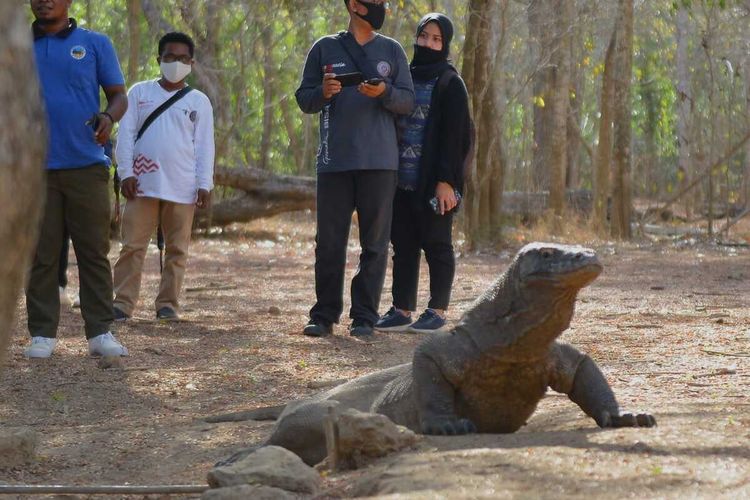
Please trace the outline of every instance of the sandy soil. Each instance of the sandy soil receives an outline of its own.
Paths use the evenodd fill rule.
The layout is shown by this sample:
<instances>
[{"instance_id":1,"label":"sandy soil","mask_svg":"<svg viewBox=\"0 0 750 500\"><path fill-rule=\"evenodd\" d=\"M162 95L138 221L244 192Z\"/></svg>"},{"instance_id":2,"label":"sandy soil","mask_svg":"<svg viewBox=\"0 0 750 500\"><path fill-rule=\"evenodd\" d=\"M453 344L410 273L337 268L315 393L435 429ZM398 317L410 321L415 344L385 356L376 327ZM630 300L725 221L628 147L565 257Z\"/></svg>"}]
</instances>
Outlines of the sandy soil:
<instances>
[{"instance_id":1,"label":"sandy soil","mask_svg":"<svg viewBox=\"0 0 750 500\"><path fill-rule=\"evenodd\" d=\"M29 426L42 436L37 463L0 471L0 482L16 484L202 484L212 463L269 434L270 422L203 423L201 416L281 403L313 392L319 382L350 378L408 360L419 335L381 334L371 343L355 340L346 335L346 318L329 339L309 339L300 334L313 298L313 219L302 214L253 224L229 234L198 239L193 243L181 322L161 323L154 320L153 304L158 280L158 258L154 247L147 258L141 305L133 320L118 326L115 333L131 350L123 369L101 369L87 354L79 310L63 310L56 353L50 360L27 361L22 352L27 343L24 306L21 302L10 354L0 377L0 425L7 428ZM327 497L391 495L413 498L569 498L573 497L750 498L750 278L750 251L746 248L678 242L595 245L606 268L602 276L581 294L574 322L562 338L587 352L599 363L625 409L651 411L660 423L657 428L602 431L565 397L549 393L525 428L516 434L424 439L416 449L381 460L366 469L326 476ZM505 267L513 254L512 250L485 255L460 256L450 320L454 320ZM352 239L347 278L355 272L357 245ZM390 280L386 281L382 310L389 304ZM73 290L78 282L74 264L70 273Z\"/></svg>"}]
</instances>

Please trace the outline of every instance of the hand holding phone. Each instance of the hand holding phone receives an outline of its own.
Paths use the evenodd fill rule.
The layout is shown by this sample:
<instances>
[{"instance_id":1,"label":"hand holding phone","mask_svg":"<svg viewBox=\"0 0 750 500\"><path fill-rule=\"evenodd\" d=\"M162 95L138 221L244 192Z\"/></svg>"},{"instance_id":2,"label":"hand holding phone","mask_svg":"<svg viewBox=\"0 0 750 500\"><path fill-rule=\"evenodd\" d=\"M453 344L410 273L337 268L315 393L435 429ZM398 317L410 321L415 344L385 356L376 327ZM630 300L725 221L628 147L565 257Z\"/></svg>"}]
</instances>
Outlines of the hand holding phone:
<instances>
[{"instance_id":1,"label":"hand holding phone","mask_svg":"<svg viewBox=\"0 0 750 500\"><path fill-rule=\"evenodd\" d=\"M359 92L368 97L374 98L378 97L384 93L386 89L385 81L381 78L372 78L367 80L360 84L358 88Z\"/></svg>"},{"instance_id":2,"label":"hand holding phone","mask_svg":"<svg viewBox=\"0 0 750 500\"><path fill-rule=\"evenodd\" d=\"M363 77L362 73L358 72L350 72L352 73L335 74L334 78L341 83L342 86L345 87L354 86L359 84L363 81Z\"/></svg>"},{"instance_id":3,"label":"hand holding phone","mask_svg":"<svg viewBox=\"0 0 750 500\"><path fill-rule=\"evenodd\" d=\"M438 215L443 215L457 208L461 204L462 197L459 191L451 187L448 183L442 182L438 182L436 189L436 195L429 200L429 204L434 212Z\"/></svg>"},{"instance_id":4,"label":"hand holding phone","mask_svg":"<svg viewBox=\"0 0 750 500\"><path fill-rule=\"evenodd\" d=\"M323 78L322 89L324 98L329 99L335 95L341 92L342 86L340 82L336 79L336 75L332 73L326 73Z\"/></svg>"},{"instance_id":5,"label":"hand holding phone","mask_svg":"<svg viewBox=\"0 0 750 500\"><path fill-rule=\"evenodd\" d=\"M106 111L101 113L94 113L90 119L85 122L85 124L91 127L94 132L94 138L96 143L103 146L109 139L111 134L114 123L111 116Z\"/></svg>"}]
</instances>

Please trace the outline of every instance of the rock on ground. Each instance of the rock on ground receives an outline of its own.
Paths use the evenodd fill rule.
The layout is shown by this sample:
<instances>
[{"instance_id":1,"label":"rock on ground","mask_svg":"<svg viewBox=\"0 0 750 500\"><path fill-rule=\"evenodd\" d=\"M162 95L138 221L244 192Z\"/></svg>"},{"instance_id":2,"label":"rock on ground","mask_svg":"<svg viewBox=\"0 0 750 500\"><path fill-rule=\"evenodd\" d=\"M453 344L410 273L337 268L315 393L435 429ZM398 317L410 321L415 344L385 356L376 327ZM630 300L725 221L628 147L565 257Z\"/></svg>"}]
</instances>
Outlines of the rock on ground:
<instances>
[{"instance_id":1,"label":"rock on ground","mask_svg":"<svg viewBox=\"0 0 750 500\"><path fill-rule=\"evenodd\" d=\"M417 442L418 437L413 431L394 423L384 415L360 412L354 409L348 409L339 415L338 419L339 437L339 451L341 460L354 468L361 466L368 458L381 457L393 452L412 446Z\"/></svg>"},{"instance_id":2,"label":"rock on ground","mask_svg":"<svg viewBox=\"0 0 750 500\"><path fill-rule=\"evenodd\" d=\"M38 442L38 435L33 430L26 428L14 429L0 430L0 466L5 467L11 467L24 464L34 460L36 449Z\"/></svg>"},{"instance_id":3,"label":"rock on ground","mask_svg":"<svg viewBox=\"0 0 750 500\"><path fill-rule=\"evenodd\" d=\"M213 488L219 488L242 485L262 485L299 493L314 494L320 489L321 478L318 472L304 463L297 455L286 449L276 446L267 446L261 448L239 461L228 466L214 468L208 474L208 484Z\"/></svg>"},{"instance_id":4,"label":"rock on ground","mask_svg":"<svg viewBox=\"0 0 750 500\"><path fill-rule=\"evenodd\" d=\"M282 489L266 486L250 485L243 485L214 489L208 490L202 495L201 500L245 500L249 499L258 500L292 500L298 497Z\"/></svg>"}]
</instances>

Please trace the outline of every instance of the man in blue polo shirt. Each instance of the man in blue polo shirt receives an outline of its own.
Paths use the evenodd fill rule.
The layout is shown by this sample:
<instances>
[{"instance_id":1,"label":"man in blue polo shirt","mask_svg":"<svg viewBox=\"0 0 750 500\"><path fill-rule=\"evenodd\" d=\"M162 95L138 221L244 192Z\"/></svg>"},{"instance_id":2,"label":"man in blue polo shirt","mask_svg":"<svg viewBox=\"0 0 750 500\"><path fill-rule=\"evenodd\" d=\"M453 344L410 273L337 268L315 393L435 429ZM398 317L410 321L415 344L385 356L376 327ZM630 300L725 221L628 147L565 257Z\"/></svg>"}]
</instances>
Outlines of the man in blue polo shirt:
<instances>
[{"instance_id":1,"label":"man in blue polo shirt","mask_svg":"<svg viewBox=\"0 0 750 500\"><path fill-rule=\"evenodd\" d=\"M32 26L37 67L48 120L47 188L44 213L37 247L26 292L29 330L32 340L25 354L31 358L48 358L55 348L60 309L58 283L58 273L64 228L69 231L76 255L79 270L81 307L90 354L106 356L127 356L127 349L116 340L110 331L113 315L112 274L108 258L110 209L108 160L102 147L108 140L115 122L121 118L127 109L126 87L115 51L110 41L105 35L78 28L74 19L67 17L72 0L31 0L30 4L35 20ZM100 87L104 90L108 105L104 111L100 111Z\"/></svg>"}]
</instances>

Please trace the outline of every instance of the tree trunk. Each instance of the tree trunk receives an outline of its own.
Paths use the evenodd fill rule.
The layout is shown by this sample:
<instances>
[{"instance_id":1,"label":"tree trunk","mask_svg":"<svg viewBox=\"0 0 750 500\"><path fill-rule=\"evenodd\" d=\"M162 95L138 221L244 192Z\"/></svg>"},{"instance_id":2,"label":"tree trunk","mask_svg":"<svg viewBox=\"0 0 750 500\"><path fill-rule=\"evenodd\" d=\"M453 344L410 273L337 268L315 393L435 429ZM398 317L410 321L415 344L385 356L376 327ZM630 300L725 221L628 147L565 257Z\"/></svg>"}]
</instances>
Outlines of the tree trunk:
<instances>
[{"instance_id":1,"label":"tree trunk","mask_svg":"<svg viewBox=\"0 0 750 500\"><path fill-rule=\"evenodd\" d=\"M502 202L502 193L496 192L501 188L502 180L501 135L498 126L502 113L499 107L497 81L495 69L496 61L500 60L497 53L500 33L494 27L507 8L507 0L495 0L487 1L471 0L470 5L469 25L464 58L464 77L468 79L467 84L471 97L472 111L477 128L476 147L476 164L467 187L467 199L465 217L468 230L466 231L467 241L471 248L488 241L500 234L496 226L501 215L494 213Z\"/></svg>"},{"instance_id":2,"label":"tree trunk","mask_svg":"<svg viewBox=\"0 0 750 500\"><path fill-rule=\"evenodd\" d=\"M583 59L583 44L584 36L580 21L575 23L571 28L570 53L570 84L571 92L567 131L567 165L565 185L567 189L576 189L580 182L580 158L581 146L588 147L581 133L580 119L586 80L582 65L575 63ZM580 12L575 16L580 19L582 13Z\"/></svg>"},{"instance_id":3,"label":"tree trunk","mask_svg":"<svg viewBox=\"0 0 750 500\"><path fill-rule=\"evenodd\" d=\"M567 165L567 130L569 103L570 73L570 45L574 3L569 0L555 0L552 5L555 13L555 36L557 43L551 54L552 69L550 83L550 107L551 129L549 133L548 153L546 154L549 172L550 207L556 216L562 216L565 205L565 184Z\"/></svg>"},{"instance_id":4,"label":"tree trunk","mask_svg":"<svg viewBox=\"0 0 750 500\"><path fill-rule=\"evenodd\" d=\"M741 198L746 209L750 207L750 145L746 145L745 150L744 166L743 173ZM746 117L750 118L750 57L746 57L743 69L745 98L745 105ZM750 128L750 124L746 124L746 127Z\"/></svg>"},{"instance_id":5,"label":"tree trunk","mask_svg":"<svg viewBox=\"0 0 750 500\"><path fill-rule=\"evenodd\" d=\"M262 40L263 54L263 95L262 128L259 155L258 159L259 167L264 170L269 170L269 164L271 144L271 139L274 126L273 116L274 112L273 102L274 96L274 90L277 84L275 81L275 66L273 58L273 33L272 26L268 26L263 31L261 36Z\"/></svg>"},{"instance_id":6,"label":"tree trunk","mask_svg":"<svg viewBox=\"0 0 750 500\"><path fill-rule=\"evenodd\" d=\"M598 143L593 171L593 198L592 225L597 234L604 237L608 227L607 217L608 213L608 202L610 186L610 165L612 157L612 124L614 87L615 83L614 75L614 56L617 43L618 33L616 21L606 53L602 78L602 87L600 101L600 121L598 135Z\"/></svg>"},{"instance_id":7,"label":"tree trunk","mask_svg":"<svg viewBox=\"0 0 750 500\"><path fill-rule=\"evenodd\" d=\"M128 23L129 43L129 53L127 71L128 84L131 85L137 81L138 75L140 52L140 41L141 37L139 17L140 11L140 0L127 0Z\"/></svg>"},{"instance_id":8,"label":"tree trunk","mask_svg":"<svg viewBox=\"0 0 750 500\"><path fill-rule=\"evenodd\" d=\"M614 166L611 221L611 236L620 239L630 239L631 235L630 223L632 209L631 160L631 88L633 53L633 0L620 0L619 16L618 41L615 53L616 69L616 81L614 99L614 135L613 154Z\"/></svg>"},{"instance_id":9,"label":"tree trunk","mask_svg":"<svg viewBox=\"0 0 750 500\"><path fill-rule=\"evenodd\" d=\"M492 156L488 159L491 167L488 184L489 196L488 208L490 212L489 227L494 240L498 240L501 233L502 219L504 214L503 207L506 159L504 146L502 141L503 133L503 118L505 114L505 104L503 97L504 78L503 63L508 30L508 15L509 5L506 0L500 0L498 7L498 21L497 25L500 33L496 47L493 71L496 76L493 80L493 87L489 94L490 98L484 107L494 111L493 116L487 116L492 121L489 128L492 138L491 148Z\"/></svg>"},{"instance_id":10,"label":"tree trunk","mask_svg":"<svg viewBox=\"0 0 750 500\"><path fill-rule=\"evenodd\" d=\"M471 109L475 110L479 105L475 96L476 88L481 80L477 80L474 73L477 48L480 41L480 22L487 1L479 0L470 0L467 9L467 21L466 36L463 51L463 60L462 73L469 95ZM472 160L472 166L470 176L466 183L465 190L464 215L464 232L466 236L467 243L470 248L476 245L479 238L478 232L479 208L479 194L478 189L479 183L477 179L476 166L477 162L476 157ZM476 113L472 113L476 121Z\"/></svg>"},{"instance_id":11,"label":"tree trunk","mask_svg":"<svg viewBox=\"0 0 750 500\"><path fill-rule=\"evenodd\" d=\"M294 171L298 173L303 171L305 163L305 152L302 142L296 129L292 110L290 108L290 99L285 96L279 103L283 121L289 142L289 149L294 159L295 167ZM304 135L304 129L301 134Z\"/></svg>"},{"instance_id":12,"label":"tree trunk","mask_svg":"<svg viewBox=\"0 0 750 500\"><path fill-rule=\"evenodd\" d=\"M85 16L86 24L90 25L92 24L93 14L93 10L92 1L90 0L86 0L85 7Z\"/></svg>"},{"instance_id":13,"label":"tree trunk","mask_svg":"<svg viewBox=\"0 0 750 500\"><path fill-rule=\"evenodd\" d=\"M716 147L717 135L717 114L715 98L715 76L714 61L712 52L713 34L712 16L707 16L707 26L703 33L702 47L706 56L709 72L708 107L707 113L709 118L710 134L710 138L706 148L708 158L712 158ZM709 238L713 238L714 234L713 223L714 218L715 196L715 186L714 169L708 171L707 204L707 232Z\"/></svg>"},{"instance_id":14,"label":"tree trunk","mask_svg":"<svg viewBox=\"0 0 750 500\"><path fill-rule=\"evenodd\" d=\"M681 190L690 182L692 175L690 148L691 147L690 134L691 109L693 105L689 71L688 52L688 34L689 18L687 9L680 1L676 18L676 39L677 43L676 56L677 86L677 121L676 126L677 130L678 164L678 179ZM688 219L692 218L692 205L688 196L685 200L685 212Z\"/></svg>"},{"instance_id":15,"label":"tree trunk","mask_svg":"<svg viewBox=\"0 0 750 500\"><path fill-rule=\"evenodd\" d=\"M18 295L22 289L24 277L34 251L43 196L45 147L47 134L43 123L44 112L39 99L40 93L34 63L26 11L18 2L0 2L0 18L5 19L5 27L0 33L0 128L3 132L0 136L0 199L4 200L0 216L0 277L0 367L13 331L14 317Z\"/></svg>"},{"instance_id":16,"label":"tree trunk","mask_svg":"<svg viewBox=\"0 0 750 500\"><path fill-rule=\"evenodd\" d=\"M529 50L533 67L533 139L532 177L535 189L548 190L550 186L550 142L553 131L552 116L552 93L554 93L552 52L554 51L554 34L556 14L551 7L552 0L532 0L528 6L527 15L529 30Z\"/></svg>"}]
</instances>

